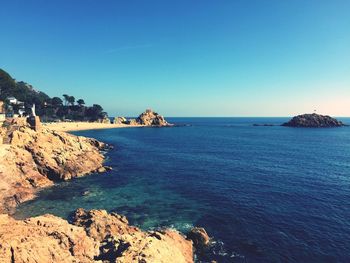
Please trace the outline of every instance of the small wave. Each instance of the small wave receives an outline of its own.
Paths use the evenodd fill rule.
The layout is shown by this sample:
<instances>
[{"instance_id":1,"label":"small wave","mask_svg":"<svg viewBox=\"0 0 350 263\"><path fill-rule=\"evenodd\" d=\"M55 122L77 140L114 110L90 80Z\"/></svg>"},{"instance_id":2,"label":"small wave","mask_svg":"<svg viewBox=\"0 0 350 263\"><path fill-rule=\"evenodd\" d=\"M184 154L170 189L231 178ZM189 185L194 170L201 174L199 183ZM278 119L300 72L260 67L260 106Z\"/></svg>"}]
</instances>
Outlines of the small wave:
<instances>
[{"instance_id":1,"label":"small wave","mask_svg":"<svg viewBox=\"0 0 350 263\"><path fill-rule=\"evenodd\" d=\"M152 227L148 229L151 230L168 229L169 229L178 231L186 234L188 232L194 227L194 225L189 223L177 223L175 224L166 225L159 227Z\"/></svg>"},{"instance_id":2,"label":"small wave","mask_svg":"<svg viewBox=\"0 0 350 263\"><path fill-rule=\"evenodd\" d=\"M236 260L233 262L245 262L245 256L234 251L229 251L226 247L223 241L219 240L211 239L209 246L206 250L198 254L196 254L195 261L197 263L204 263L214 261L212 260L219 262L232 262L232 258Z\"/></svg>"}]
</instances>

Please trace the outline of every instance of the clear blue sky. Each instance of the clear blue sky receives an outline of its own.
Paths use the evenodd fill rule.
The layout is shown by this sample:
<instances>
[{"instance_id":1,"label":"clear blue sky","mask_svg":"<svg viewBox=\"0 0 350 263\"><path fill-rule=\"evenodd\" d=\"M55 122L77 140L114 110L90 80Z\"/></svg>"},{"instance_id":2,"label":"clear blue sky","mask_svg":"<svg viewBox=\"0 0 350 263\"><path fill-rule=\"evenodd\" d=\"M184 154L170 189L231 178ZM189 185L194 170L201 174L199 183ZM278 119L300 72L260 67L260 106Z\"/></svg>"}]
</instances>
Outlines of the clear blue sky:
<instances>
[{"instance_id":1,"label":"clear blue sky","mask_svg":"<svg viewBox=\"0 0 350 263\"><path fill-rule=\"evenodd\" d=\"M0 47L0 67L9 72L14 78L28 82L51 96L60 96L65 93L84 99L88 104L100 103L112 115L135 115L150 107L167 116L287 116L314 111L339 116L350 116L350 0L270 0L185 1L145 0L141 1L53 0L3 0L0 9L1 36Z\"/></svg>"}]
</instances>

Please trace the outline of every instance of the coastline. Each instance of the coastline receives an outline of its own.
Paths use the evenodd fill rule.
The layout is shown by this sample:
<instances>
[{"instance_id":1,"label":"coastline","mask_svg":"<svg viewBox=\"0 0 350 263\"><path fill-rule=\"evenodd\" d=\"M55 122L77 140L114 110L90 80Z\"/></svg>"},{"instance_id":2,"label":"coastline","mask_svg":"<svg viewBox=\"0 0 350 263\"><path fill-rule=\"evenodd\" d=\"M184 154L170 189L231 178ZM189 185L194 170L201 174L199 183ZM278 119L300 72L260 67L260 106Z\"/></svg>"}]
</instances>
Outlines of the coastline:
<instances>
[{"instance_id":1,"label":"coastline","mask_svg":"<svg viewBox=\"0 0 350 263\"><path fill-rule=\"evenodd\" d=\"M126 120L126 118L122 117L115 117L112 124L109 119L102 119L108 122L79 122L75 121L71 122L58 122L42 123L43 126L52 130L57 131L63 132L76 131L89 130L106 129L121 128L144 127L170 127L174 125L167 122L164 117L155 112L154 113L151 109L147 109L146 111L142 113L135 119Z\"/></svg>"},{"instance_id":2,"label":"coastline","mask_svg":"<svg viewBox=\"0 0 350 263\"><path fill-rule=\"evenodd\" d=\"M100 173L109 170L103 164L105 158L100 151L108 146L94 139L70 134L66 131L87 130L132 127L147 127L147 125L120 125L97 123L71 123L45 124L38 131L31 129L23 120L19 119L1 131L6 142L0 146L0 157L4 157L0 167L0 187L2 191L0 197L0 242L2 246L0 257L7 261L21 262L25 259L37 262L93 262L159 262L174 262L193 263L194 250L208 244L209 240L205 231L195 228L188 236L171 229L161 229L153 231L143 231L136 227L131 225L124 216L102 210L95 210L85 211L79 208L75 213L75 220L71 223L59 217L48 214L21 220L13 219L11 215L18 204L35 198L37 191L43 188L52 186L55 182L68 180L93 173ZM30 253L32 248L39 253Z\"/></svg>"},{"instance_id":3,"label":"coastline","mask_svg":"<svg viewBox=\"0 0 350 263\"><path fill-rule=\"evenodd\" d=\"M63 132L78 131L88 130L107 129L124 128L143 127L147 127L144 125L140 125L118 124L102 123L92 122L57 122L53 123L42 123L43 126L52 130Z\"/></svg>"}]
</instances>

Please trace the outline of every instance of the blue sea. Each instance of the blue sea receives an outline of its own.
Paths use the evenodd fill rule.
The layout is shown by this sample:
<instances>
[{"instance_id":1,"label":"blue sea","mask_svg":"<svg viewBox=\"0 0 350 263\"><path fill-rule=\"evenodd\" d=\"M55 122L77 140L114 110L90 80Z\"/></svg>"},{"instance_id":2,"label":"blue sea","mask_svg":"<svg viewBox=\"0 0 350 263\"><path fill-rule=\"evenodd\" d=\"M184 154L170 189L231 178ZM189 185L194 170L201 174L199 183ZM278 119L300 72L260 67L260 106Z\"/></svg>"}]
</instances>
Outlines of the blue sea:
<instances>
[{"instance_id":1,"label":"blue sea","mask_svg":"<svg viewBox=\"0 0 350 263\"><path fill-rule=\"evenodd\" d=\"M37 199L18 206L16 217L21 218L50 213L69 219L72 212L79 207L90 209L104 209L126 215L131 223L147 230L163 226L176 228L184 233L193 226L200 226L205 228L214 241L210 249L196 259L200 263L215 259L219 262L326 262L350 262L350 127L317 129L293 128L277 126L257 127L252 124L280 124L289 118L172 118L168 120L180 126L171 128L133 128L83 131L73 133L95 138L116 146L106 154L106 164L113 167L113 171L102 174L96 174L66 182L58 183L54 187L41 191ZM344 118L345 123L350 124L350 118Z\"/></svg>"}]
</instances>

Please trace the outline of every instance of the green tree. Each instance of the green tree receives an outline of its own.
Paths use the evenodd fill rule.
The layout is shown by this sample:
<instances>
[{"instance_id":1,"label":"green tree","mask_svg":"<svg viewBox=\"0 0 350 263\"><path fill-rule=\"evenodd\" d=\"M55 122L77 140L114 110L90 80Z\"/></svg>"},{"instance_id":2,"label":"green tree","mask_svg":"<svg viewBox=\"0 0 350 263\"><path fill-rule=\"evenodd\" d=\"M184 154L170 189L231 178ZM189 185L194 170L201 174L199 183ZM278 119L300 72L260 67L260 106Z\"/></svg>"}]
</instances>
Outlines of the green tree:
<instances>
[{"instance_id":1,"label":"green tree","mask_svg":"<svg viewBox=\"0 0 350 263\"><path fill-rule=\"evenodd\" d=\"M80 107L83 107L81 106L85 105L85 101L82 99L78 99L77 102Z\"/></svg>"},{"instance_id":2,"label":"green tree","mask_svg":"<svg viewBox=\"0 0 350 263\"><path fill-rule=\"evenodd\" d=\"M52 106L57 107L59 107L63 105L63 101L58 97L53 97L51 101L52 105Z\"/></svg>"},{"instance_id":3,"label":"green tree","mask_svg":"<svg viewBox=\"0 0 350 263\"><path fill-rule=\"evenodd\" d=\"M1 100L5 100L8 96L13 96L12 94L13 92L16 88L16 83L12 77L5 71L1 69L0 70L0 98Z\"/></svg>"},{"instance_id":4,"label":"green tree","mask_svg":"<svg viewBox=\"0 0 350 263\"><path fill-rule=\"evenodd\" d=\"M65 105L66 107L69 101L69 98L70 96L66 94L63 94L63 96Z\"/></svg>"},{"instance_id":5,"label":"green tree","mask_svg":"<svg viewBox=\"0 0 350 263\"><path fill-rule=\"evenodd\" d=\"M75 97L73 96L69 96L68 98L68 102L72 107L74 105L75 101Z\"/></svg>"},{"instance_id":6,"label":"green tree","mask_svg":"<svg viewBox=\"0 0 350 263\"><path fill-rule=\"evenodd\" d=\"M99 105L94 103L92 107L88 107L86 111L86 115L91 121L95 121L104 117L103 108Z\"/></svg>"},{"instance_id":7,"label":"green tree","mask_svg":"<svg viewBox=\"0 0 350 263\"><path fill-rule=\"evenodd\" d=\"M68 111L67 107L60 107L57 112L58 113L56 113L59 118L64 119L65 119L65 116L68 115Z\"/></svg>"}]
</instances>

